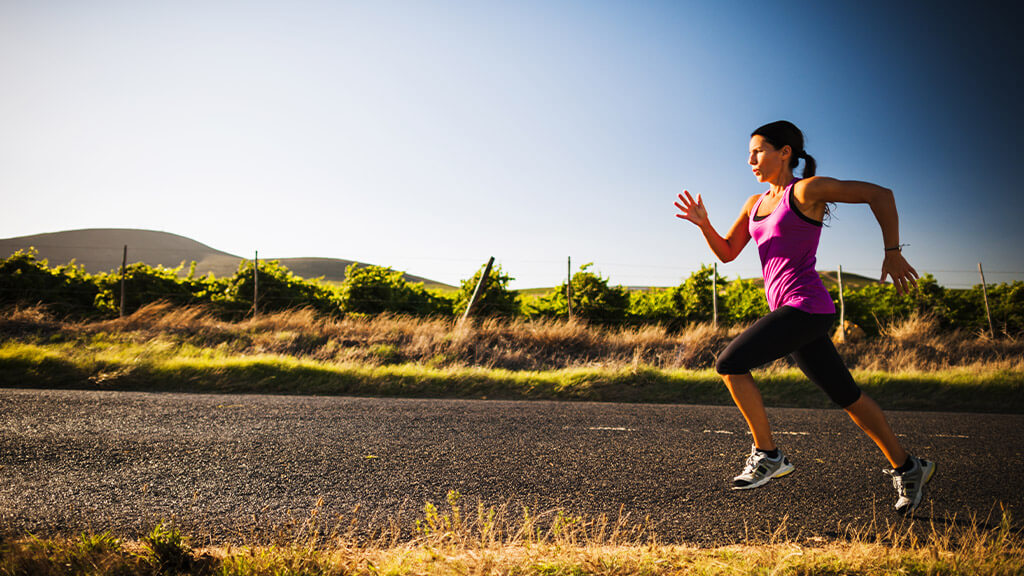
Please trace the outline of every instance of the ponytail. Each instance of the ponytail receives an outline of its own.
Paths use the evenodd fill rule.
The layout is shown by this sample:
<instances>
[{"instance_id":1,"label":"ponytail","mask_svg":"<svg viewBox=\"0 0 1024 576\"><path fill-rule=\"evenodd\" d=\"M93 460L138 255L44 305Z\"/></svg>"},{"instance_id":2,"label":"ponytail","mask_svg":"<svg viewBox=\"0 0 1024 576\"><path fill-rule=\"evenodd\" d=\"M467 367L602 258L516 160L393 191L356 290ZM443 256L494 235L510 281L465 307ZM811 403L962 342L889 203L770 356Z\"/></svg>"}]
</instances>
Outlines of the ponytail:
<instances>
[{"instance_id":1,"label":"ponytail","mask_svg":"<svg viewBox=\"0 0 1024 576\"><path fill-rule=\"evenodd\" d=\"M804 168L802 173L802 177L805 178L813 177L816 173L816 161L812 156L801 150L797 157L798 158L804 158Z\"/></svg>"}]
</instances>

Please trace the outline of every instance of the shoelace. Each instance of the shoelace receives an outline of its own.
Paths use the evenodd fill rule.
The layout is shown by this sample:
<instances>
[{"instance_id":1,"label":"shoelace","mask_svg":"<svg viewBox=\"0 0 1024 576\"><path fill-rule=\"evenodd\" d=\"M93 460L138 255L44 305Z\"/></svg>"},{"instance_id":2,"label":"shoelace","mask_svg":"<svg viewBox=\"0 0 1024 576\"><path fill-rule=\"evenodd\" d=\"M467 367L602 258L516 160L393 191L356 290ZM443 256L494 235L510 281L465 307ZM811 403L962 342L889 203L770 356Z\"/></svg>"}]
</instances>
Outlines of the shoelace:
<instances>
[{"instance_id":1,"label":"shoelace","mask_svg":"<svg viewBox=\"0 0 1024 576\"><path fill-rule=\"evenodd\" d=\"M895 470L887 470L884 472L892 477L893 485L899 495L906 497L908 496L908 490L904 484L904 480L902 475L896 473Z\"/></svg>"},{"instance_id":2,"label":"shoelace","mask_svg":"<svg viewBox=\"0 0 1024 576\"><path fill-rule=\"evenodd\" d=\"M760 460L766 457L757 452L752 452L746 461L744 471L743 469L743 474L752 474L757 468L760 462Z\"/></svg>"}]
</instances>

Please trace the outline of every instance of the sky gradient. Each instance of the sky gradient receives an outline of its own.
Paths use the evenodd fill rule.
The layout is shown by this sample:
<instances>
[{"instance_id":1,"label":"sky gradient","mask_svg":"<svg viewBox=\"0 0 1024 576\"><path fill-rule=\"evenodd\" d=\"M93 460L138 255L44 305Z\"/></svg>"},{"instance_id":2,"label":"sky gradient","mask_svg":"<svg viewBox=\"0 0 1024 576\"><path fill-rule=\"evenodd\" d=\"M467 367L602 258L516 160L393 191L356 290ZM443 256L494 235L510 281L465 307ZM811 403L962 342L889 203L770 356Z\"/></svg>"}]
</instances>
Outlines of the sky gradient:
<instances>
[{"instance_id":1,"label":"sky gradient","mask_svg":"<svg viewBox=\"0 0 1024 576\"><path fill-rule=\"evenodd\" d=\"M177 233L237 255L338 257L384 265L455 285L493 256L520 288L556 285L564 279L568 255L575 265L589 262L614 284L672 286L714 258L696 227L674 217L673 199L683 189L702 194L713 223L724 234L747 198L763 190L746 165L749 132L763 123L786 118L802 128L821 175L873 182L894 189L908 261L950 287L978 284L977 263L983 261L989 283L1024 279L1024 231L1016 152L1024 125L1019 108L1024 99L1018 29L1023 10L1010 2L970 7L950 2L624 2L570 1L24 2L0 1L0 238L90 227L143 228ZM881 234L867 205L842 205L823 233L817 267L877 276L882 260ZM728 277L761 275L753 245L719 271Z\"/></svg>"}]
</instances>

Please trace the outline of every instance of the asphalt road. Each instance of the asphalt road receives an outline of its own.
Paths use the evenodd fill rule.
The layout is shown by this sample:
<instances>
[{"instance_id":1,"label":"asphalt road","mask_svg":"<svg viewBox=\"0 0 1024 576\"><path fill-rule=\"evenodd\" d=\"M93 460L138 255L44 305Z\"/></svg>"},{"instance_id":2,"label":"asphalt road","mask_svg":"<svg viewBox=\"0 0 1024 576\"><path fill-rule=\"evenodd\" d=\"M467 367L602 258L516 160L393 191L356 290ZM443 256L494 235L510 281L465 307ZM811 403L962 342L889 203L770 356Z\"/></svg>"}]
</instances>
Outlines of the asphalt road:
<instances>
[{"instance_id":1,"label":"asphalt road","mask_svg":"<svg viewBox=\"0 0 1024 576\"><path fill-rule=\"evenodd\" d=\"M321 518L355 518L366 527L390 517L409 527L428 501L443 505L448 490L458 490L471 510L476 502L545 511L561 508L572 514L629 514L629 523L646 519L662 541L728 543L766 535L783 527L788 537L839 536L844 529L900 522L890 510L896 497L879 452L840 410L770 409L779 444L796 466L796 472L756 490L731 492L728 481L741 470L751 442L738 410L728 407L529 401L387 399L327 397L172 394L0 389L0 530L7 533L72 534L90 529L134 537L158 519L171 519L187 533L220 541L252 541L297 528L322 498ZM889 412L890 422L912 452L938 461L939 468L917 523L999 520L1001 505L1019 517L1024 505L1020 465L1024 451L1024 415Z\"/></svg>"}]
</instances>

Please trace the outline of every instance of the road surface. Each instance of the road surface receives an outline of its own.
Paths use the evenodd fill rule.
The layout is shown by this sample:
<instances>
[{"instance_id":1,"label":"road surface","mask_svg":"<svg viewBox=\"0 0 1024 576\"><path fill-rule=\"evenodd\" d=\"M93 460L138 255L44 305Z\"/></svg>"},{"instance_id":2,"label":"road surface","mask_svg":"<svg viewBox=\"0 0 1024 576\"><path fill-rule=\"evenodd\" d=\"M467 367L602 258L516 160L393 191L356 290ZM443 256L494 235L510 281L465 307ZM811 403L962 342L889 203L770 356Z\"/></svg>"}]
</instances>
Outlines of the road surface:
<instances>
[{"instance_id":1,"label":"road surface","mask_svg":"<svg viewBox=\"0 0 1024 576\"><path fill-rule=\"evenodd\" d=\"M71 534L94 529L132 538L159 519L173 520L185 533L218 541L256 540L297 527L322 498L321 518L355 518L366 527L392 516L408 528L429 500L443 507L448 490L458 490L471 510L477 502L543 511L561 508L571 514L628 514L631 523L646 519L660 540L719 544L763 536L783 527L789 537L837 537L845 529L899 521L890 511L896 497L879 452L841 410L769 409L779 444L796 466L796 472L753 491L730 491L730 479L741 470L751 442L735 407L529 401L388 399L333 397L175 394L99 391L0 390L0 530L8 533ZM1024 415L890 412L890 422L912 452L936 460L939 468L918 518L944 524L974 520L997 524L1002 506L1019 515L1024 509L1024 483L1019 475L1024 447Z\"/></svg>"}]
</instances>

